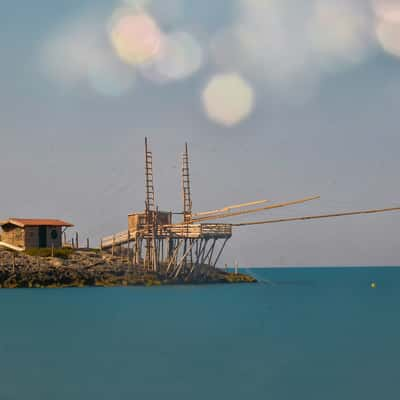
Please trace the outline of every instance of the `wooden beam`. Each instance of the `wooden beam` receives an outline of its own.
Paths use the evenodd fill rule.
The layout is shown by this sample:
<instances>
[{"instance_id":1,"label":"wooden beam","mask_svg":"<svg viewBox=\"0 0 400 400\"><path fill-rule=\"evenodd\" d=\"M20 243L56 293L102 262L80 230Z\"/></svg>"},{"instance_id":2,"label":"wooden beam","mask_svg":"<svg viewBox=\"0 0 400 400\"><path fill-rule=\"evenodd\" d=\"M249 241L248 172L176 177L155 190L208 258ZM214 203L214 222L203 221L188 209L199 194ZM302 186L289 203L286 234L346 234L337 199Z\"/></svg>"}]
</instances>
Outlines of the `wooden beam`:
<instances>
[{"instance_id":1,"label":"wooden beam","mask_svg":"<svg viewBox=\"0 0 400 400\"><path fill-rule=\"evenodd\" d=\"M212 264L215 269L216 267L218 262L229 239L228 237L224 242L215 260L213 264Z\"/></svg>"},{"instance_id":2,"label":"wooden beam","mask_svg":"<svg viewBox=\"0 0 400 400\"><path fill-rule=\"evenodd\" d=\"M176 248L175 248L172 256L170 260L166 270L167 272L168 273L170 269L173 264L175 259L177 258L179 251L180 248L183 242L183 240L179 240L177 244L176 243Z\"/></svg>"},{"instance_id":3,"label":"wooden beam","mask_svg":"<svg viewBox=\"0 0 400 400\"><path fill-rule=\"evenodd\" d=\"M185 262L185 260L187 256L192 249L194 245L194 241L187 249L185 253L183 255L181 259L177 264L176 271L174 275L175 278L177 278Z\"/></svg>"},{"instance_id":4,"label":"wooden beam","mask_svg":"<svg viewBox=\"0 0 400 400\"><path fill-rule=\"evenodd\" d=\"M234 224L231 225L237 227L245 226L260 225L286 222L303 221L321 219L333 218L346 216L363 215L382 213L387 212L400 211L400 207L392 207L394 208L377 209L357 211L336 213L310 216L287 218L274 219L262 221L249 222Z\"/></svg>"},{"instance_id":5,"label":"wooden beam","mask_svg":"<svg viewBox=\"0 0 400 400\"><path fill-rule=\"evenodd\" d=\"M237 216L259 212L272 209L280 208L292 205L299 204L318 199L320 199L320 196L315 196L311 197L307 197L302 199L282 203L274 204L269 206L248 210L230 213L222 214L217 216L213 216L193 219L193 222L198 222L207 220L227 218Z\"/></svg>"},{"instance_id":6,"label":"wooden beam","mask_svg":"<svg viewBox=\"0 0 400 400\"><path fill-rule=\"evenodd\" d=\"M0 242L0 247L4 247L11 250L19 252L21 252L25 250L25 248L17 246L1 241Z\"/></svg>"},{"instance_id":7,"label":"wooden beam","mask_svg":"<svg viewBox=\"0 0 400 400\"><path fill-rule=\"evenodd\" d=\"M211 214L216 214L231 211L232 209L236 209L241 208L252 206L263 204L269 202L269 200L260 200L258 201L254 201L252 202L235 205L228 206L217 210L201 212L193 214L194 217L205 216L207 216Z\"/></svg>"}]
</instances>

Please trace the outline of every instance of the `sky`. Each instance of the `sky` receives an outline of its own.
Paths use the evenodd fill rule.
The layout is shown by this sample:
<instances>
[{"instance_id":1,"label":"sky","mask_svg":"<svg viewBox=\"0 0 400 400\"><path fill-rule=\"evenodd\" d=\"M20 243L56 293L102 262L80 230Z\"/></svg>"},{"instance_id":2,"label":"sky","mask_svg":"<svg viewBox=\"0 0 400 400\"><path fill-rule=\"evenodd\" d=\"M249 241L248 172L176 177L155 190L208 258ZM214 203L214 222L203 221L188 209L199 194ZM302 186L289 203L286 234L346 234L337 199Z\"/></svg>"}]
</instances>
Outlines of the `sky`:
<instances>
[{"instance_id":1,"label":"sky","mask_svg":"<svg viewBox=\"0 0 400 400\"><path fill-rule=\"evenodd\" d=\"M322 198L314 202L233 219L229 222L253 221L275 217L310 215L335 211L400 206L400 187L398 183L400 135L398 130L400 95L400 5L397 0L149 0L39 0L27 6L17 2L2 2L0 15L1 31L0 92L1 198L0 219L11 217L58 217L74 223L82 238L90 237L93 246L103 237L126 229L128 213L144 209L143 141L149 137L154 159L156 202L162 210L181 210L180 157L186 140L189 144L194 211L203 211L255 200L287 201L318 194ZM237 228L220 263L253 266L400 265L400 212L329 220Z\"/></svg>"}]
</instances>

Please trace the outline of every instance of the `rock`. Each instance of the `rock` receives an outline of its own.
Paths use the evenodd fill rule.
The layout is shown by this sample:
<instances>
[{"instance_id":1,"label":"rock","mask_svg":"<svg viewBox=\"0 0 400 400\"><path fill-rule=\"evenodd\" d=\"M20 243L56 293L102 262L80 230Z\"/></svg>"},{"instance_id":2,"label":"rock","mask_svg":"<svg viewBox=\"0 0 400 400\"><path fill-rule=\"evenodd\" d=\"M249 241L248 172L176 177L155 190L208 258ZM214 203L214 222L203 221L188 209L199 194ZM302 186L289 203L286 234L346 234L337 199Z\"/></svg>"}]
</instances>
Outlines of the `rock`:
<instances>
[{"instance_id":1,"label":"rock","mask_svg":"<svg viewBox=\"0 0 400 400\"><path fill-rule=\"evenodd\" d=\"M183 270L177 278L173 278L165 272L148 272L139 267L126 266L126 261L121 258L92 251L76 251L66 259L33 257L25 254L17 254L16 259L16 264L14 269L12 253L0 249L0 288L14 288L18 287L33 288L50 288L96 286L108 287L119 286L155 286L171 284L235 283L252 283L257 281L253 278L243 274L232 274L211 267L207 265L202 265L192 272Z\"/></svg>"}]
</instances>

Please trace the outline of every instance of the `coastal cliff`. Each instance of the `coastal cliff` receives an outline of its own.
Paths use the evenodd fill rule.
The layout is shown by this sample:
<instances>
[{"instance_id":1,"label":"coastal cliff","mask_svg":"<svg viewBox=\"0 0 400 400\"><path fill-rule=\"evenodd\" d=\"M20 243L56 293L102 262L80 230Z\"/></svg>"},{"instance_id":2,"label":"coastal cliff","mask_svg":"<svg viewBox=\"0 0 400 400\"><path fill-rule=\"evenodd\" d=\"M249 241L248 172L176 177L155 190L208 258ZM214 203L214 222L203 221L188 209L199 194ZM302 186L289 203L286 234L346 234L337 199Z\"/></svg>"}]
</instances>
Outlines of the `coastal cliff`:
<instances>
[{"instance_id":1,"label":"coastal cliff","mask_svg":"<svg viewBox=\"0 0 400 400\"><path fill-rule=\"evenodd\" d=\"M200 284L223 283L253 283L257 281L249 275L230 273L204 265L197 268L194 274L183 274L177 277L170 277L166 273L145 271L139 266L129 265L126 258L112 256L107 253L101 253L97 251L63 251L55 253L55 257L22 253L14 254L12 252L0 249L0 288L50 288L83 287L87 286L100 287L127 286L148 286L174 284Z\"/></svg>"}]
</instances>

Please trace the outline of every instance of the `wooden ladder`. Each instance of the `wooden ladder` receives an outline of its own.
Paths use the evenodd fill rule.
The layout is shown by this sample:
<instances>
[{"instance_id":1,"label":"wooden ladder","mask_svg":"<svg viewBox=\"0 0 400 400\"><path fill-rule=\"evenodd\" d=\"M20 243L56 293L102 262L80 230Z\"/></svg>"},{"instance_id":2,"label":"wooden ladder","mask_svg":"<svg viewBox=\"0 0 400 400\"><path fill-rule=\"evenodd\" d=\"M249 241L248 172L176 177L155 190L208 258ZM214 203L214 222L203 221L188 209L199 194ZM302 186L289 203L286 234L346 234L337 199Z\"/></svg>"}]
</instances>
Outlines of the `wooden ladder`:
<instances>
[{"instance_id":1,"label":"wooden ladder","mask_svg":"<svg viewBox=\"0 0 400 400\"><path fill-rule=\"evenodd\" d=\"M146 252L145 257L145 268L152 269L156 269L155 244L154 230L155 222L155 195L154 190L153 167L153 161L152 152L149 150L147 138L145 138L145 189L146 193L145 208L145 230L144 235Z\"/></svg>"},{"instance_id":2,"label":"wooden ladder","mask_svg":"<svg viewBox=\"0 0 400 400\"><path fill-rule=\"evenodd\" d=\"M182 156L182 191L184 211L184 223L190 223L192 219L192 210L191 189L190 180L189 161L188 146L185 142L185 150Z\"/></svg>"}]
</instances>

